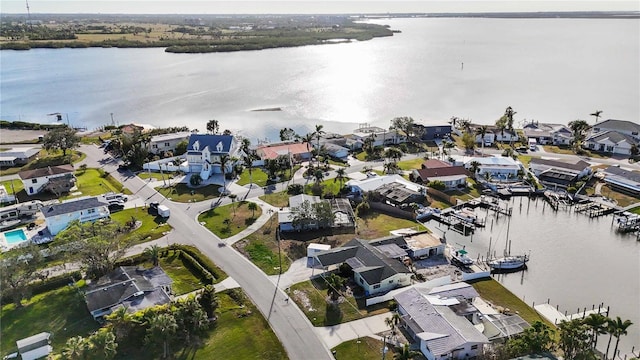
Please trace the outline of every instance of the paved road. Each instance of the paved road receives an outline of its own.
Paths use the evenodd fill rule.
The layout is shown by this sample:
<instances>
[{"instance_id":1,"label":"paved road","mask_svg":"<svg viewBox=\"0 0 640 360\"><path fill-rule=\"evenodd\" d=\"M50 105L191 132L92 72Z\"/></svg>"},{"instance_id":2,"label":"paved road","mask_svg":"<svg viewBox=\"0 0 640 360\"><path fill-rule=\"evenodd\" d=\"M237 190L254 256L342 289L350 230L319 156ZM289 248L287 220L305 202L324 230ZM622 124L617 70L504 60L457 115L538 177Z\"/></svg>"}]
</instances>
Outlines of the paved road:
<instances>
[{"instance_id":1,"label":"paved road","mask_svg":"<svg viewBox=\"0 0 640 360\"><path fill-rule=\"evenodd\" d=\"M287 295L258 268L247 259L231 247L219 247L220 239L203 227L199 225L194 217L184 211L190 204L179 204L168 201L153 189L147 186L146 182L132 175L125 175L116 171L117 163L104 155L102 150L92 145L81 147L80 151L87 154L85 161L89 167L100 166L110 173L137 196L148 202L155 201L161 202L170 208L171 216L167 221L175 229L169 237L168 241L195 245L215 263L219 266L241 286L265 317L280 340L291 359L332 359L331 351L320 338L309 321L301 310L292 302L285 302Z\"/></svg>"}]
</instances>

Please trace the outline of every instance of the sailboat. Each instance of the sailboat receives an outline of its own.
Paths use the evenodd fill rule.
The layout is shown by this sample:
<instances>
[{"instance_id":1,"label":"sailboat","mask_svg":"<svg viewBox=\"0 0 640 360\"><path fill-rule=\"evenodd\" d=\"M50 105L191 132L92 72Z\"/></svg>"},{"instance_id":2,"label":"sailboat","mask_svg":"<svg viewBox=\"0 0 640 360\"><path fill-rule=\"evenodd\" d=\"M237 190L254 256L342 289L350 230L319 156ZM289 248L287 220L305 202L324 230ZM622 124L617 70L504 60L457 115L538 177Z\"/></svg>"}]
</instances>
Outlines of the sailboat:
<instances>
[{"instance_id":1,"label":"sailboat","mask_svg":"<svg viewBox=\"0 0 640 360\"><path fill-rule=\"evenodd\" d=\"M487 261L488 266L495 271L514 271L519 270L525 268L527 263L529 260L529 256L525 254L526 255L510 255L507 249L509 242L509 237L510 217L507 226L507 232L505 248L503 257L499 258L492 259Z\"/></svg>"}]
</instances>

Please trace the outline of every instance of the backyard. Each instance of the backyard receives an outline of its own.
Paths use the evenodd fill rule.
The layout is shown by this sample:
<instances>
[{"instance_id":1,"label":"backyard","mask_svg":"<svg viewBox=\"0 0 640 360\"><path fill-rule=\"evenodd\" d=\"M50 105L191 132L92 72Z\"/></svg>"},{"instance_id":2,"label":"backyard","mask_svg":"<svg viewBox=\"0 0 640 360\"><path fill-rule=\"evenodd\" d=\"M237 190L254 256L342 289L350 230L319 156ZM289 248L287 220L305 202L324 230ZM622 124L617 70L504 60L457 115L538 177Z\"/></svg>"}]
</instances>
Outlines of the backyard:
<instances>
[{"instance_id":1,"label":"backyard","mask_svg":"<svg viewBox=\"0 0 640 360\"><path fill-rule=\"evenodd\" d=\"M344 342L333 349L335 352L335 359L376 360L381 359L384 344L383 341L372 338L367 336ZM389 344L386 344L387 354L386 359L395 359L395 354L399 352L399 349ZM423 359L424 357L418 355L412 359Z\"/></svg>"},{"instance_id":2,"label":"backyard","mask_svg":"<svg viewBox=\"0 0 640 360\"><path fill-rule=\"evenodd\" d=\"M261 215L261 209L257 204L244 201L240 201L227 205L216 207L200 214L198 218L198 222L204 222L207 229L221 238L226 238L234 235L242 231L255 222L257 218ZM256 210L250 210L251 204L255 204Z\"/></svg>"},{"instance_id":3,"label":"backyard","mask_svg":"<svg viewBox=\"0 0 640 360\"><path fill-rule=\"evenodd\" d=\"M192 188L183 183L179 183L166 187L160 187L156 188L157 191L168 199L172 201L186 203L203 201L219 197L220 195L219 189L222 185L208 185L196 188Z\"/></svg>"}]
</instances>

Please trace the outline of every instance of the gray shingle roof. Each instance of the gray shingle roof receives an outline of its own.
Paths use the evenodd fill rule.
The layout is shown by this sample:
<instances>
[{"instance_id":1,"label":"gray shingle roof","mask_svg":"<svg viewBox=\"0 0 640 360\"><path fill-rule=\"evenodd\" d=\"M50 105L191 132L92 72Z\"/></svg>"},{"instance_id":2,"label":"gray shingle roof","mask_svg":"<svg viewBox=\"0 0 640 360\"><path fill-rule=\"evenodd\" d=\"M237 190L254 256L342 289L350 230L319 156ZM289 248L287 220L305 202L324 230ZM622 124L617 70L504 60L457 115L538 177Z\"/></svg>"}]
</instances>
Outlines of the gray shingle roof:
<instances>
[{"instance_id":1,"label":"gray shingle roof","mask_svg":"<svg viewBox=\"0 0 640 360\"><path fill-rule=\"evenodd\" d=\"M596 124L592 127L595 129L603 129L623 131L637 132L640 133L640 124L635 122L624 120L609 119Z\"/></svg>"},{"instance_id":2,"label":"gray shingle roof","mask_svg":"<svg viewBox=\"0 0 640 360\"><path fill-rule=\"evenodd\" d=\"M471 299L475 298L479 296L478 292L469 284L462 282L451 284L436 287L430 290L429 295L437 295L443 297L462 297L466 299Z\"/></svg>"},{"instance_id":3,"label":"gray shingle roof","mask_svg":"<svg viewBox=\"0 0 640 360\"><path fill-rule=\"evenodd\" d=\"M547 166L550 168L567 169L574 170L580 172L586 168L590 167L590 164L582 160L577 161L579 162L571 163L557 160L553 160L537 158L532 158L530 161L530 165L542 165Z\"/></svg>"},{"instance_id":4,"label":"gray shingle roof","mask_svg":"<svg viewBox=\"0 0 640 360\"><path fill-rule=\"evenodd\" d=\"M41 177L61 174L72 173L75 171L73 165L67 164L66 165L52 166L44 167L31 170L27 170L19 172L19 177L23 180L37 178Z\"/></svg>"},{"instance_id":5,"label":"gray shingle roof","mask_svg":"<svg viewBox=\"0 0 640 360\"><path fill-rule=\"evenodd\" d=\"M622 177L631 180L635 182L640 183L640 173L638 172L631 171L625 170L615 166L610 166L604 170L605 174L610 174Z\"/></svg>"},{"instance_id":6,"label":"gray shingle roof","mask_svg":"<svg viewBox=\"0 0 640 360\"><path fill-rule=\"evenodd\" d=\"M585 141L591 141L598 142L607 139L612 142L616 144L620 142L625 141L631 144L636 144L639 142L632 137L625 134L615 131L603 131L592 135L588 137Z\"/></svg>"},{"instance_id":7,"label":"gray shingle roof","mask_svg":"<svg viewBox=\"0 0 640 360\"><path fill-rule=\"evenodd\" d=\"M58 204L42 207L41 211L45 217L50 217L85 210L96 208L104 206L108 206L108 203L104 202L97 197L92 197L69 201Z\"/></svg>"}]
</instances>

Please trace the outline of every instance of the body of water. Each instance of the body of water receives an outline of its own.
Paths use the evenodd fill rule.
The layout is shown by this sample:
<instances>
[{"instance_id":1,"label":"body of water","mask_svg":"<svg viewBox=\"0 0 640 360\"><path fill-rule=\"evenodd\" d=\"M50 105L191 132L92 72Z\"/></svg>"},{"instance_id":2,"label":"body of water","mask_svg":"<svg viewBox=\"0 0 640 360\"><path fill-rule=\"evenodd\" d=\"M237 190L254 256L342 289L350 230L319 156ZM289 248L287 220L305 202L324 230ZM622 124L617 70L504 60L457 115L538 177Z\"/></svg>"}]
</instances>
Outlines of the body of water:
<instances>
[{"instance_id":1,"label":"body of water","mask_svg":"<svg viewBox=\"0 0 640 360\"><path fill-rule=\"evenodd\" d=\"M527 271L493 276L496 279L530 305L549 302L559 306L560 311L572 314L585 307L590 310L592 306L602 303L611 309L610 317L620 316L623 320L628 319L633 322L626 337L621 338L621 354L630 353L633 346L640 349L640 243L633 234L618 234L612 224L612 216L593 218L574 212L572 208L555 212L541 199L531 201L525 197L515 197L508 204L502 201L502 208L513 207L513 213L509 227L509 238L511 242L511 255L531 254ZM445 236L449 244L459 247L465 246L473 260L480 256L486 259L488 251L501 257L506 247L508 217L502 216L496 218L494 212L476 209L479 218L486 218L486 228L480 229L472 236L465 237L433 221L428 225ZM608 336L601 336L599 342L604 352Z\"/></svg>"},{"instance_id":2,"label":"body of water","mask_svg":"<svg viewBox=\"0 0 640 360\"><path fill-rule=\"evenodd\" d=\"M510 105L517 111L516 124L525 119L543 122L566 123L578 118L592 120L588 114L599 109L605 117L638 121L640 106L640 20L576 19L391 19L377 21L403 31L391 37L362 42L258 51L210 54L171 54L159 49L41 49L0 52L0 117L5 120L52 122L54 118L46 114L61 112L75 126L94 128L111 123L111 113L116 123L146 123L158 126L184 125L204 131L207 120L218 119L223 129L228 128L251 138L277 138L279 129L287 125L302 133L310 132L315 124L324 124L327 131L349 133L361 122L387 127L394 116L410 116L419 121L435 124L446 122L453 116L469 118L478 123L492 124ZM252 113L251 109L281 107L282 111Z\"/></svg>"}]
</instances>

